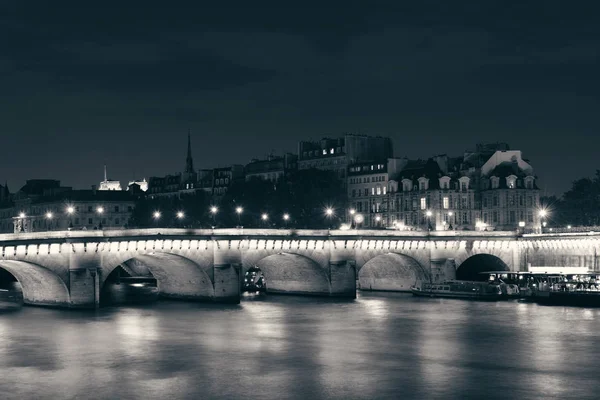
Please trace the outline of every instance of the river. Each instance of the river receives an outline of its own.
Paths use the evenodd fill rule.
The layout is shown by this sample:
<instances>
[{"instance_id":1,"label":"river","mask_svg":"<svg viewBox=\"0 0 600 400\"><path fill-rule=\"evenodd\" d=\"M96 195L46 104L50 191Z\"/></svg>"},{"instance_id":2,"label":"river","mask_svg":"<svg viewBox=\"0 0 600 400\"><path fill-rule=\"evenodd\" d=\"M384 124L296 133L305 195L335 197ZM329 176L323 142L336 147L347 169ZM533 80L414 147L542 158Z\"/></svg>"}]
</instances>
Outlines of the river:
<instances>
[{"instance_id":1,"label":"river","mask_svg":"<svg viewBox=\"0 0 600 400\"><path fill-rule=\"evenodd\" d=\"M0 314L0 399L435 399L600 399L598 372L600 365L600 310L594 309L543 306L514 302L481 302L419 298L401 294L361 294L353 301L291 296L272 296L262 299L245 299L240 305L230 306L166 301L147 306L104 308L97 311L75 311L25 307L18 311Z\"/></svg>"}]
</instances>

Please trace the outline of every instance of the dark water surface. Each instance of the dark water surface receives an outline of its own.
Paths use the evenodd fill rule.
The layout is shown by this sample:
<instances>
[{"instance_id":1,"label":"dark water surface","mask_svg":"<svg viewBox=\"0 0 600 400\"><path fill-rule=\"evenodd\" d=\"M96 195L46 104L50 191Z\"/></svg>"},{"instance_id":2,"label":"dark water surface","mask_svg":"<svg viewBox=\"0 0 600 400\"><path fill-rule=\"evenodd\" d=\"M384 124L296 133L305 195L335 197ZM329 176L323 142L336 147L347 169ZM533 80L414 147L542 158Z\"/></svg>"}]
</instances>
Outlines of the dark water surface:
<instances>
[{"instance_id":1,"label":"dark water surface","mask_svg":"<svg viewBox=\"0 0 600 400\"><path fill-rule=\"evenodd\" d=\"M455 300L424 299L398 294L360 294L356 301L281 296L245 301L237 307L163 301L152 306L111 308L93 312L77 312L25 307L21 311L0 314L0 399L376 399L380 398L417 399L600 399L600 309L549 307L513 302L484 303Z\"/></svg>"}]
</instances>

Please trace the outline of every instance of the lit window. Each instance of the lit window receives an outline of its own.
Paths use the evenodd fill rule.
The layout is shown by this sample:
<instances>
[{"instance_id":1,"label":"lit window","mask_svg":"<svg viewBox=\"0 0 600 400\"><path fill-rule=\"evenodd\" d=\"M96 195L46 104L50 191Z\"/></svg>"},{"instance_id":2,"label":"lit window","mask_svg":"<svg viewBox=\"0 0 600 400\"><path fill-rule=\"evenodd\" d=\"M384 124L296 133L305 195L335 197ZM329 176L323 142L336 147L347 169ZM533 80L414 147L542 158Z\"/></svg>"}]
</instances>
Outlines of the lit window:
<instances>
[{"instance_id":1,"label":"lit window","mask_svg":"<svg viewBox=\"0 0 600 400\"><path fill-rule=\"evenodd\" d=\"M327 150L325 149L321 150L323 151L323 155L326 155L327 154Z\"/></svg>"},{"instance_id":2,"label":"lit window","mask_svg":"<svg viewBox=\"0 0 600 400\"><path fill-rule=\"evenodd\" d=\"M448 209L449 207L449 198L447 197L443 197L443 207L444 209Z\"/></svg>"},{"instance_id":3,"label":"lit window","mask_svg":"<svg viewBox=\"0 0 600 400\"><path fill-rule=\"evenodd\" d=\"M381 195L381 187L378 186L377 189L377 195Z\"/></svg>"},{"instance_id":4,"label":"lit window","mask_svg":"<svg viewBox=\"0 0 600 400\"><path fill-rule=\"evenodd\" d=\"M372 191L372 195L375 195L375 189L373 186Z\"/></svg>"},{"instance_id":5,"label":"lit window","mask_svg":"<svg viewBox=\"0 0 600 400\"><path fill-rule=\"evenodd\" d=\"M334 154L334 148L331 148L330 150L330 154Z\"/></svg>"},{"instance_id":6,"label":"lit window","mask_svg":"<svg viewBox=\"0 0 600 400\"><path fill-rule=\"evenodd\" d=\"M425 210L427 208L426 199L427 198L423 197L420 200L420 204L421 210Z\"/></svg>"},{"instance_id":7,"label":"lit window","mask_svg":"<svg viewBox=\"0 0 600 400\"><path fill-rule=\"evenodd\" d=\"M386 192L386 188L387 189L384 185L383 189L383 193L385 196Z\"/></svg>"}]
</instances>

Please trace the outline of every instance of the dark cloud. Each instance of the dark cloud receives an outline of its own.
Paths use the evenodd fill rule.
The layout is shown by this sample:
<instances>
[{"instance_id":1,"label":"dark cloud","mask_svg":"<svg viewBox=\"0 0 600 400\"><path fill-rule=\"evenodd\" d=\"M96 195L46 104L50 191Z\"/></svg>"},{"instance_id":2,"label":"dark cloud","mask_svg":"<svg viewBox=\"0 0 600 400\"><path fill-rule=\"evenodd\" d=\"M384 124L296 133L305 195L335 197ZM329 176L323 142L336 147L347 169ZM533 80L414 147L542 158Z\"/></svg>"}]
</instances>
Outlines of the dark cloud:
<instances>
[{"instance_id":1,"label":"dark cloud","mask_svg":"<svg viewBox=\"0 0 600 400\"><path fill-rule=\"evenodd\" d=\"M137 2L25 1L0 3L0 130L6 151L0 159L0 170L15 190L26 178L55 177L78 187L88 187L101 177L102 164L108 163L111 175L120 179L178 172L183 166L186 129L192 129L196 164L201 167L243 163L274 150L294 152L298 139L337 135L347 132L388 135L396 141L396 154L423 157L441 153L458 154L482 141L506 141L525 152L550 192L562 192L576 176L591 174L596 167L594 149L598 144L598 49L600 35L593 3L578 6L564 1L521 1L453 2L428 0L416 2L349 1L336 5L325 2L220 2L210 5L199 2Z\"/></svg>"}]
</instances>

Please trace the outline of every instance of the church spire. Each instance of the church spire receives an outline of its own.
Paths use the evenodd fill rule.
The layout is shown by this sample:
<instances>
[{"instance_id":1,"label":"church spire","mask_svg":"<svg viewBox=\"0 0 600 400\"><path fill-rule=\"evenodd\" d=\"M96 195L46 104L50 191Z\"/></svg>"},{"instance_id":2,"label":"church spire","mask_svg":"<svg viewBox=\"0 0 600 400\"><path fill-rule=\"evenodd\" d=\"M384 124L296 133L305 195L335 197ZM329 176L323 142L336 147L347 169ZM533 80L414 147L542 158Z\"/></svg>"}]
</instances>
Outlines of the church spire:
<instances>
[{"instance_id":1,"label":"church spire","mask_svg":"<svg viewBox=\"0 0 600 400\"><path fill-rule=\"evenodd\" d=\"M185 173L190 173L190 174L194 173L193 161L192 157L191 146L191 141L190 132L188 128L188 136L187 153L186 164Z\"/></svg>"}]
</instances>

